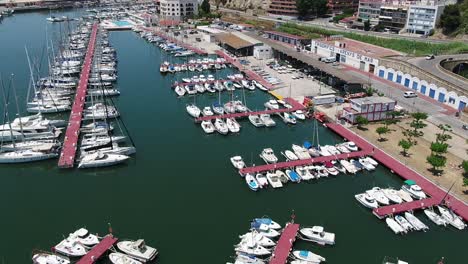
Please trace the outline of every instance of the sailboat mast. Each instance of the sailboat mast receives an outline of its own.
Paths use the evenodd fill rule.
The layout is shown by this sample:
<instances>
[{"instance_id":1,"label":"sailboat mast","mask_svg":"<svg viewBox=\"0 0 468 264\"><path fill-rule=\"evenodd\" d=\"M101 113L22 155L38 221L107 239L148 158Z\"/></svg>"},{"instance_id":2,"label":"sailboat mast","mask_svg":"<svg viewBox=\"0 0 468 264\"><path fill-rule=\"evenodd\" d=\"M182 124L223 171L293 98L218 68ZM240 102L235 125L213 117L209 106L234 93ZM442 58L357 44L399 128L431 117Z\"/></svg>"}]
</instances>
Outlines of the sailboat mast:
<instances>
[{"instance_id":1,"label":"sailboat mast","mask_svg":"<svg viewBox=\"0 0 468 264\"><path fill-rule=\"evenodd\" d=\"M14 74L13 73L11 77L12 81L12 87L13 93L15 100L17 111L17 115L19 119L20 129L22 136L22 140L23 142L25 137L24 134L23 127L20 112L17 97L16 90L14 85L13 78Z\"/></svg>"},{"instance_id":2,"label":"sailboat mast","mask_svg":"<svg viewBox=\"0 0 468 264\"><path fill-rule=\"evenodd\" d=\"M12 143L13 143L13 147L17 147L15 145L15 141L12 128L11 121L9 117L8 108L8 104L9 98L7 101L7 97L5 94L4 86L2 80L2 92L4 104L5 109L5 113L4 117L6 117L9 127L10 134ZM3 136L2 139L3 141Z\"/></svg>"}]
</instances>

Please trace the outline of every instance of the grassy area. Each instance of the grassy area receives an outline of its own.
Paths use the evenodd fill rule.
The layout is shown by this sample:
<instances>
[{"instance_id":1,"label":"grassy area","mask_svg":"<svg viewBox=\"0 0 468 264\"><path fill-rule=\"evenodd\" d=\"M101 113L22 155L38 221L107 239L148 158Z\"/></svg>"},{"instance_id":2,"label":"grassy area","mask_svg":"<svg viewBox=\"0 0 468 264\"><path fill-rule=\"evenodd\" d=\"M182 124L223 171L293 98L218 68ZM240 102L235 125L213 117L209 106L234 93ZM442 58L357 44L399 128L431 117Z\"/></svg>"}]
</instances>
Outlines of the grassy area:
<instances>
[{"instance_id":1,"label":"grassy area","mask_svg":"<svg viewBox=\"0 0 468 264\"><path fill-rule=\"evenodd\" d=\"M317 38L319 36L327 36L340 34L348 38L386 48L417 56L421 56L429 54L449 54L468 53L468 43L456 42L436 44L421 41L417 41L398 39L381 38L381 37L359 35L355 33L333 31L315 27L298 25L287 23L281 25L277 30L287 33L313 38Z\"/></svg>"}]
</instances>

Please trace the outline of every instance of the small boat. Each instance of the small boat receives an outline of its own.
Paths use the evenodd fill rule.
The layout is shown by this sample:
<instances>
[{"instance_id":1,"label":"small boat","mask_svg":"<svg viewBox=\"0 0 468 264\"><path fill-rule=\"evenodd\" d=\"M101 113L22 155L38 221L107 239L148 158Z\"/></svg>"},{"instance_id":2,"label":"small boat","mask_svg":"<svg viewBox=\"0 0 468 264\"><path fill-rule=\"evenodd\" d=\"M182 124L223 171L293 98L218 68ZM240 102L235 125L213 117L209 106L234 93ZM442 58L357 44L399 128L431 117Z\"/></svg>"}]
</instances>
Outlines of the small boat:
<instances>
[{"instance_id":1,"label":"small boat","mask_svg":"<svg viewBox=\"0 0 468 264\"><path fill-rule=\"evenodd\" d=\"M315 262L325 261L327 260L323 257L319 255L313 253L309 251L301 250L296 250L294 251L293 252L293 256L297 259L306 261Z\"/></svg>"},{"instance_id":2,"label":"small boat","mask_svg":"<svg viewBox=\"0 0 468 264\"><path fill-rule=\"evenodd\" d=\"M378 187L375 187L370 190L366 191L366 193L367 193L371 196L380 204L385 205L389 205L389 200L385 195L382 190Z\"/></svg>"},{"instance_id":3,"label":"small boat","mask_svg":"<svg viewBox=\"0 0 468 264\"><path fill-rule=\"evenodd\" d=\"M240 239L241 237L241 244L243 243L252 244L256 244L265 247L272 247L276 245L276 243L272 240L270 238L266 237L259 233L255 231L252 231L245 234L239 236Z\"/></svg>"},{"instance_id":4,"label":"small boat","mask_svg":"<svg viewBox=\"0 0 468 264\"><path fill-rule=\"evenodd\" d=\"M324 166L328 173L334 176L338 175L339 173L339 171L334 167L333 163L332 163L328 161L324 163Z\"/></svg>"},{"instance_id":5,"label":"small boat","mask_svg":"<svg viewBox=\"0 0 468 264\"><path fill-rule=\"evenodd\" d=\"M278 231L272 228L270 228L268 224L264 224L255 222L252 222L251 225L252 228L256 230L261 234L269 238L274 238L279 236L280 234Z\"/></svg>"},{"instance_id":6,"label":"small boat","mask_svg":"<svg viewBox=\"0 0 468 264\"><path fill-rule=\"evenodd\" d=\"M270 100L264 104L266 108L267 107L269 109L274 110L279 109L279 105L277 101L275 100Z\"/></svg>"},{"instance_id":7,"label":"small boat","mask_svg":"<svg viewBox=\"0 0 468 264\"><path fill-rule=\"evenodd\" d=\"M274 221L270 218L264 217L260 218L256 218L252 220L252 223L259 225L262 224L267 226L268 228L277 230L281 229L281 225Z\"/></svg>"},{"instance_id":8,"label":"small boat","mask_svg":"<svg viewBox=\"0 0 468 264\"><path fill-rule=\"evenodd\" d=\"M415 230L420 231L425 231L429 229L429 227L422 222L416 217L412 214L408 212L405 212L404 215L405 217L411 224L414 228Z\"/></svg>"},{"instance_id":9,"label":"small boat","mask_svg":"<svg viewBox=\"0 0 468 264\"><path fill-rule=\"evenodd\" d=\"M257 191L259 189L259 185L257 181L253 175L249 174L248 174L246 175L245 176L245 180L249 188L253 191Z\"/></svg>"},{"instance_id":10,"label":"small boat","mask_svg":"<svg viewBox=\"0 0 468 264\"><path fill-rule=\"evenodd\" d=\"M342 153L350 153L351 151L347 148L341 144L337 144L339 145L336 145L336 148Z\"/></svg>"},{"instance_id":11,"label":"small boat","mask_svg":"<svg viewBox=\"0 0 468 264\"><path fill-rule=\"evenodd\" d=\"M224 114L224 107L218 103L213 103L212 108L214 113L221 115Z\"/></svg>"},{"instance_id":12,"label":"small boat","mask_svg":"<svg viewBox=\"0 0 468 264\"><path fill-rule=\"evenodd\" d=\"M263 91L268 91L268 89L263 86L263 85L258 82L254 80L252 80L252 84L258 88L259 89Z\"/></svg>"},{"instance_id":13,"label":"small boat","mask_svg":"<svg viewBox=\"0 0 468 264\"><path fill-rule=\"evenodd\" d=\"M318 175L320 176L318 177L328 177L328 173L326 169L324 168L326 167L320 166L315 166L315 170L316 170Z\"/></svg>"},{"instance_id":14,"label":"small boat","mask_svg":"<svg viewBox=\"0 0 468 264\"><path fill-rule=\"evenodd\" d=\"M355 166L346 160L341 160L339 161L340 163L348 172L349 173L355 174L358 171Z\"/></svg>"},{"instance_id":15,"label":"small boat","mask_svg":"<svg viewBox=\"0 0 468 264\"><path fill-rule=\"evenodd\" d=\"M278 159L271 148L267 148L265 149L264 149L260 155L260 156L267 164L276 163L278 162Z\"/></svg>"},{"instance_id":16,"label":"small boat","mask_svg":"<svg viewBox=\"0 0 468 264\"><path fill-rule=\"evenodd\" d=\"M364 158L364 159L375 167L379 166L378 165L378 162L371 158L371 157L368 157Z\"/></svg>"},{"instance_id":17,"label":"small boat","mask_svg":"<svg viewBox=\"0 0 468 264\"><path fill-rule=\"evenodd\" d=\"M438 209L442 216L449 224L458 229L461 230L465 229L467 226L462 219L451 210L446 208L442 206L437 206Z\"/></svg>"},{"instance_id":18,"label":"small boat","mask_svg":"<svg viewBox=\"0 0 468 264\"><path fill-rule=\"evenodd\" d=\"M68 258L51 253L40 253L33 255L32 259L33 263L34 264L69 264L70 262L70 260Z\"/></svg>"},{"instance_id":19,"label":"small boat","mask_svg":"<svg viewBox=\"0 0 468 264\"><path fill-rule=\"evenodd\" d=\"M298 158L302 160L308 159L312 158L311 157L308 150L307 149L303 147L298 145L292 144L292 148L293 152L297 155Z\"/></svg>"},{"instance_id":20,"label":"small boat","mask_svg":"<svg viewBox=\"0 0 468 264\"><path fill-rule=\"evenodd\" d=\"M403 183L406 183L400 188L410 194L413 198L420 199L424 199L428 197L426 195L420 186L416 184L413 180L407 180Z\"/></svg>"},{"instance_id":21,"label":"small boat","mask_svg":"<svg viewBox=\"0 0 468 264\"><path fill-rule=\"evenodd\" d=\"M117 264L141 264L143 263L128 256L128 255L116 252L109 254L109 259L112 263Z\"/></svg>"},{"instance_id":22,"label":"small boat","mask_svg":"<svg viewBox=\"0 0 468 264\"><path fill-rule=\"evenodd\" d=\"M245 163L242 158L241 156L234 156L230 158L230 160L233 166L237 169L241 169L245 167Z\"/></svg>"},{"instance_id":23,"label":"small boat","mask_svg":"<svg viewBox=\"0 0 468 264\"><path fill-rule=\"evenodd\" d=\"M409 193L405 191L400 189L401 190L396 191L398 196L405 202L412 202L413 200L413 199Z\"/></svg>"},{"instance_id":24,"label":"small boat","mask_svg":"<svg viewBox=\"0 0 468 264\"><path fill-rule=\"evenodd\" d=\"M355 195L355 197L360 203L366 207L373 209L378 208L378 204L376 200L370 195L367 192L365 193Z\"/></svg>"},{"instance_id":25,"label":"small boat","mask_svg":"<svg viewBox=\"0 0 468 264\"><path fill-rule=\"evenodd\" d=\"M439 215L434 211L430 209L425 209L424 212L429 219L436 224L440 226L442 225L445 226L447 225L447 221L441 216Z\"/></svg>"},{"instance_id":26,"label":"small boat","mask_svg":"<svg viewBox=\"0 0 468 264\"><path fill-rule=\"evenodd\" d=\"M287 159L288 160L292 161L297 160L299 159L295 153L289 150L287 150L283 153L282 153Z\"/></svg>"},{"instance_id":27,"label":"small boat","mask_svg":"<svg viewBox=\"0 0 468 264\"><path fill-rule=\"evenodd\" d=\"M289 182L289 178L288 177L283 171L279 170L277 170L276 173L276 175L278 175L280 181L284 184L288 182Z\"/></svg>"},{"instance_id":28,"label":"small boat","mask_svg":"<svg viewBox=\"0 0 468 264\"><path fill-rule=\"evenodd\" d=\"M250 255L259 256L270 255L271 253L271 251L259 245L256 245L256 243L252 243L242 242L236 246L235 249L236 252L240 252L245 253Z\"/></svg>"},{"instance_id":29,"label":"small boat","mask_svg":"<svg viewBox=\"0 0 468 264\"><path fill-rule=\"evenodd\" d=\"M296 119L303 120L305 120L306 119L304 111L300 110L296 110L298 111L295 111L292 113Z\"/></svg>"},{"instance_id":30,"label":"small boat","mask_svg":"<svg viewBox=\"0 0 468 264\"><path fill-rule=\"evenodd\" d=\"M146 245L144 240L143 239L139 239L135 241L122 241L117 243L117 248L131 257L143 262L145 262L150 261L154 259L158 253L156 249Z\"/></svg>"},{"instance_id":31,"label":"small boat","mask_svg":"<svg viewBox=\"0 0 468 264\"><path fill-rule=\"evenodd\" d=\"M217 117L214 123L214 127L215 126L217 132L223 135L227 135L229 131L229 130L226 124L222 119L218 118Z\"/></svg>"},{"instance_id":32,"label":"small boat","mask_svg":"<svg viewBox=\"0 0 468 264\"><path fill-rule=\"evenodd\" d=\"M355 166L355 168L359 171L360 171L365 167L357 160L352 159L351 158L350 163Z\"/></svg>"},{"instance_id":33,"label":"small boat","mask_svg":"<svg viewBox=\"0 0 468 264\"><path fill-rule=\"evenodd\" d=\"M271 117L269 114L262 114L261 113L260 118L263 124L267 127L272 127L276 125L276 123Z\"/></svg>"},{"instance_id":34,"label":"small boat","mask_svg":"<svg viewBox=\"0 0 468 264\"><path fill-rule=\"evenodd\" d=\"M290 170L286 170L286 174L291 181L294 182L299 183L301 181L301 177L294 171Z\"/></svg>"},{"instance_id":35,"label":"small boat","mask_svg":"<svg viewBox=\"0 0 468 264\"><path fill-rule=\"evenodd\" d=\"M382 189L382 191L387 198L392 202L398 204L402 203L403 201L401 197L399 196L397 191L391 188L386 188L388 189Z\"/></svg>"},{"instance_id":36,"label":"small boat","mask_svg":"<svg viewBox=\"0 0 468 264\"><path fill-rule=\"evenodd\" d=\"M192 104L188 104L186 107L186 109L189 114L190 115L195 118L196 118L200 117L201 111L196 105Z\"/></svg>"},{"instance_id":37,"label":"small boat","mask_svg":"<svg viewBox=\"0 0 468 264\"><path fill-rule=\"evenodd\" d=\"M267 264L262 259L258 258L255 256L247 254L241 252L237 252L237 255L234 264ZM234 263L225 263L228 264L232 264Z\"/></svg>"},{"instance_id":38,"label":"small boat","mask_svg":"<svg viewBox=\"0 0 468 264\"><path fill-rule=\"evenodd\" d=\"M366 170L370 171L375 170L375 166L370 163L367 159L359 158L358 161Z\"/></svg>"},{"instance_id":39,"label":"small boat","mask_svg":"<svg viewBox=\"0 0 468 264\"><path fill-rule=\"evenodd\" d=\"M99 240L97 236L93 234L90 234L88 230L84 228L80 228L69 236L70 239L73 239L77 241L86 246L93 246L99 243Z\"/></svg>"},{"instance_id":40,"label":"small boat","mask_svg":"<svg viewBox=\"0 0 468 264\"><path fill-rule=\"evenodd\" d=\"M258 115L249 115L248 118L251 123L256 127L261 127L265 125L262 121Z\"/></svg>"},{"instance_id":41,"label":"small boat","mask_svg":"<svg viewBox=\"0 0 468 264\"><path fill-rule=\"evenodd\" d=\"M311 228L302 228L299 230L300 234L306 238L308 240L315 242L319 244L324 245L328 244L329 245L334 245L335 243L335 234L333 233L325 232L323 227L321 226L314 226Z\"/></svg>"},{"instance_id":42,"label":"small boat","mask_svg":"<svg viewBox=\"0 0 468 264\"><path fill-rule=\"evenodd\" d=\"M405 233L412 231L414 228L407 219L400 215L396 215L395 218L394 218L397 223L403 228Z\"/></svg>"},{"instance_id":43,"label":"small boat","mask_svg":"<svg viewBox=\"0 0 468 264\"><path fill-rule=\"evenodd\" d=\"M205 120L201 122L201 126L205 133L210 134L211 134L216 130L213 124L210 120Z\"/></svg>"},{"instance_id":44,"label":"small boat","mask_svg":"<svg viewBox=\"0 0 468 264\"><path fill-rule=\"evenodd\" d=\"M338 171L342 173L346 173L346 170L339 162L335 161L331 161L331 162Z\"/></svg>"},{"instance_id":45,"label":"small boat","mask_svg":"<svg viewBox=\"0 0 468 264\"><path fill-rule=\"evenodd\" d=\"M213 116L214 114L210 107L204 107L202 111L203 116Z\"/></svg>"},{"instance_id":46,"label":"small boat","mask_svg":"<svg viewBox=\"0 0 468 264\"><path fill-rule=\"evenodd\" d=\"M303 180L310 180L316 178L317 175L315 170L314 170L313 166L305 166L303 167L298 167L302 169L301 170L305 171L305 173L301 174L300 175Z\"/></svg>"},{"instance_id":47,"label":"small boat","mask_svg":"<svg viewBox=\"0 0 468 264\"><path fill-rule=\"evenodd\" d=\"M87 154L82 158L81 159L79 163L78 168L93 168L110 166L115 165L122 163L131 157L128 157L130 156L108 153L103 153L98 151L98 152Z\"/></svg>"},{"instance_id":48,"label":"small boat","mask_svg":"<svg viewBox=\"0 0 468 264\"><path fill-rule=\"evenodd\" d=\"M282 181L281 183L279 176L275 173L269 172L267 172L266 176L269 183L273 188L279 188L283 187Z\"/></svg>"},{"instance_id":49,"label":"small boat","mask_svg":"<svg viewBox=\"0 0 468 264\"><path fill-rule=\"evenodd\" d=\"M386 222L389 228L396 234L400 234L405 232L403 228L392 218L391 217L387 217L386 220Z\"/></svg>"},{"instance_id":50,"label":"small boat","mask_svg":"<svg viewBox=\"0 0 468 264\"><path fill-rule=\"evenodd\" d=\"M351 141L343 143L343 145L351 151L358 151L358 147L357 146L354 142Z\"/></svg>"},{"instance_id":51,"label":"small boat","mask_svg":"<svg viewBox=\"0 0 468 264\"><path fill-rule=\"evenodd\" d=\"M228 128L231 133L238 133L240 130L240 126L238 122L233 118L227 118L226 120L226 124Z\"/></svg>"},{"instance_id":52,"label":"small boat","mask_svg":"<svg viewBox=\"0 0 468 264\"><path fill-rule=\"evenodd\" d=\"M268 180L266 176L263 174L259 173L255 175L257 176L255 177L261 189L262 188L268 186Z\"/></svg>"},{"instance_id":53,"label":"small boat","mask_svg":"<svg viewBox=\"0 0 468 264\"><path fill-rule=\"evenodd\" d=\"M284 113L283 116L283 121L288 124L295 124L297 123L296 119L292 114L288 113Z\"/></svg>"},{"instance_id":54,"label":"small boat","mask_svg":"<svg viewBox=\"0 0 468 264\"><path fill-rule=\"evenodd\" d=\"M67 239L62 240L60 243L55 246L55 251L63 255L71 257L79 257L83 256L87 253L86 250L83 245L79 242L73 239L65 238Z\"/></svg>"}]
</instances>

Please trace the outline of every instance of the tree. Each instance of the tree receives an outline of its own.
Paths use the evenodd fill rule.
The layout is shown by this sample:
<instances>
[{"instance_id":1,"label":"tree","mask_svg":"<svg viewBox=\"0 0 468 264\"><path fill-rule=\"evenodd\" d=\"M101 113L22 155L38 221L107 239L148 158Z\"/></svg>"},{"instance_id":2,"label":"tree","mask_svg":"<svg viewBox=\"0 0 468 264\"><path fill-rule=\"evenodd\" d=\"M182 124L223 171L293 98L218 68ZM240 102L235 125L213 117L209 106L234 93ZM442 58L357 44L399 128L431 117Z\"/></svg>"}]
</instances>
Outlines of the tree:
<instances>
[{"instance_id":1,"label":"tree","mask_svg":"<svg viewBox=\"0 0 468 264\"><path fill-rule=\"evenodd\" d=\"M211 7L209 1L210 0L203 0L203 1L200 7L201 10L204 15L210 14L211 10L210 12Z\"/></svg>"},{"instance_id":2,"label":"tree","mask_svg":"<svg viewBox=\"0 0 468 264\"><path fill-rule=\"evenodd\" d=\"M432 154L431 155L427 157L427 162L433 166L433 170L434 172L439 171L438 169L445 166L446 162L446 157L438 155Z\"/></svg>"},{"instance_id":3,"label":"tree","mask_svg":"<svg viewBox=\"0 0 468 264\"><path fill-rule=\"evenodd\" d=\"M296 0L296 7L300 18L304 18L308 16L309 15L313 15L316 17L318 17L327 13L328 9L327 4L327 0Z\"/></svg>"},{"instance_id":4,"label":"tree","mask_svg":"<svg viewBox=\"0 0 468 264\"><path fill-rule=\"evenodd\" d=\"M379 141L384 141L384 137L383 139L382 135L388 133L389 131L388 127L384 126L376 128L376 133L380 134L379 135Z\"/></svg>"},{"instance_id":5,"label":"tree","mask_svg":"<svg viewBox=\"0 0 468 264\"><path fill-rule=\"evenodd\" d=\"M403 139L399 141L398 145L402 147L403 151L402 152L403 156L408 156L408 152L407 151L413 146L412 142L404 139Z\"/></svg>"},{"instance_id":6,"label":"tree","mask_svg":"<svg viewBox=\"0 0 468 264\"><path fill-rule=\"evenodd\" d=\"M440 26L442 29L444 34L449 34L454 32L458 29L462 22L462 20L460 12L459 5L447 5L444 9L442 14L440 18Z\"/></svg>"},{"instance_id":7,"label":"tree","mask_svg":"<svg viewBox=\"0 0 468 264\"><path fill-rule=\"evenodd\" d=\"M464 171L464 173L463 173L466 179L467 177L468 179L468 160L464 160L461 165Z\"/></svg>"},{"instance_id":8,"label":"tree","mask_svg":"<svg viewBox=\"0 0 468 264\"><path fill-rule=\"evenodd\" d=\"M448 144L439 142L432 142L430 147L432 154L436 154L437 155L442 156L442 154L446 153L449 146Z\"/></svg>"},{"instance_id":9,"label":"tree","mask_svg":"<svg viewBox=\"0 0 468 264\"><path fill-rule=\"evenodd\" d=\"M365 21L364 24L364 30L366 31L370 31L370 20L369 19Z\"/></svg>"},{"instance_id":10,"label":"tree","mask_svg":"<svg viewBox=\"0 0 468 264\"><path fill-rule=\"evenodd\" d=\"M452 138L452 136L448 134L445 133L448 132L452 131L451 126L447 124L441 124L437 127L443 132L436 134L436 141L439 142L445 142Z\"/></svg>"},{"instance_id":11,"label":"tree","mask_svg":"<svg viewBox=\"0 0 468 264\"><path fill-rule=\"evenodd\" d=\"M296 6L298 13L299 17L303 18L307 16L311 7L311 1L307 0L296 0Z\"/></svg>"},{"instance_id":12,"label":"tree","mask_svg":"<svg viewBox=\"0 0 468 264\"><path fill-rule=\"evenodd\" d=\"M360 115L355 118L355 121L357 124L358 129L363 129L363 126L367 125L369 123L368 119Z\"/></svg>"},{"instance_id":13,"label":"tree","mask_svg":"<svg viewBox=\"0 0 468 264\"><path fill-rule=\"evenodd\" d=\"M413 117L412 123L411 121L410 126L411 127L413 128L413 135L414 137L418 137L423 135L425 134L421 131L419 130L427 126L428 125L424 123L423 120L426 120L428 117L427 113L419 112L416 112L411 114L412 118Z\"/></svg>"}]
</instances>

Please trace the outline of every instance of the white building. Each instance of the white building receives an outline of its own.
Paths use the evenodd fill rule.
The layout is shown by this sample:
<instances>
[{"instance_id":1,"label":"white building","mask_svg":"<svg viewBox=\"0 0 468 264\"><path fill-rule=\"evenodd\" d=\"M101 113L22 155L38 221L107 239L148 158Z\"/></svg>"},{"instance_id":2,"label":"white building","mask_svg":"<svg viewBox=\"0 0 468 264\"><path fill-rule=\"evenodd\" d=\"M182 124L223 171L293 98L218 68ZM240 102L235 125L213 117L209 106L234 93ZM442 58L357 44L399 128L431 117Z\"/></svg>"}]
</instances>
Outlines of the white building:
<instances>
[{"instance_id":1,"label":"white building","mask_svg":"<svg viewBox=\"0 0 468 264\"><path fill-rule=\"evenodd\" d=\"M162 20L184 20L185 18L189 18L194 16L198 14L198 0L160 0L160 15Z\"/></svg>"},{"instance_id":2,"label":"white building","mask_svg":"<svg viewBox=\"0 0 468 264\"><path fill-rule=\"evenodd\" d=\"M444 5L410 5L408 12L408 18L406 28L407 32L416 34L429 35L430 31L435 28L438 21L445 7Z\"/></svg>"},{"instance_id":3,"label":"white building","mask_svg":"<svg viewBox=\"0 0 468 264\"><path fill-rule=\"evenodd\" d=\"M254 58L261 60L265 60L273 58L272 57L272 51L271 47L266 45L261 45L263 46L254 46L253 54Z\"/></svg>"}]
</instances>

